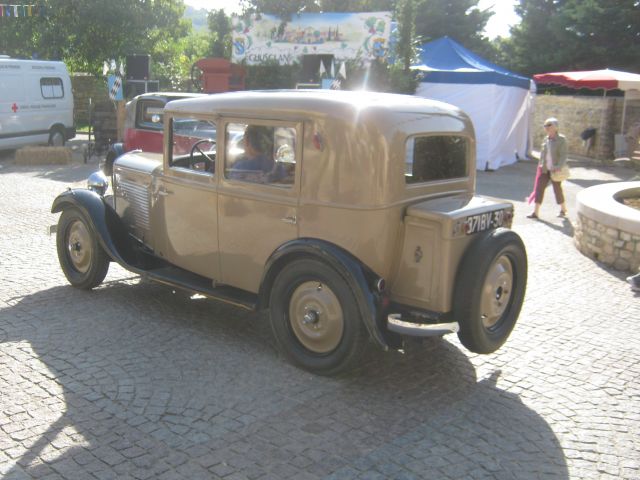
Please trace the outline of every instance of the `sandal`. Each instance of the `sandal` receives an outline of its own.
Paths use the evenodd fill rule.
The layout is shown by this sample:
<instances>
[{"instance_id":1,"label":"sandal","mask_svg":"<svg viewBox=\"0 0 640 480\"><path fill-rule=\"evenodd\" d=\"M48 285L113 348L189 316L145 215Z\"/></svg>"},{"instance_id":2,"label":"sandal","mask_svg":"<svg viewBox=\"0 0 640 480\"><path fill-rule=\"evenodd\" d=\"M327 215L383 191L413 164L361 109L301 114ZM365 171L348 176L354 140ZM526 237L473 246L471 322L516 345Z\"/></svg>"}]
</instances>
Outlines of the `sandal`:
<instances>
[{"instance_id":1,"label":"sandal","mask_svg":"<svg viewBox=\"0 0 640 480\"><path fill-rule=\"evenodd\" d=\"M568 217L567 216L567 211L561 210L557 216L557 217L562 218Z\"/></svg>"},{"instance_id":2,"label":"sandal","mask_svg":"<svg viewBox=\"0 0 640 480\"><path fill-rule=\"evenodd\" d=\"M534 219L538 219L538 214L537 216L535 212L528 215L527 214L527 218Z\"/></svg>"}]
</instances>

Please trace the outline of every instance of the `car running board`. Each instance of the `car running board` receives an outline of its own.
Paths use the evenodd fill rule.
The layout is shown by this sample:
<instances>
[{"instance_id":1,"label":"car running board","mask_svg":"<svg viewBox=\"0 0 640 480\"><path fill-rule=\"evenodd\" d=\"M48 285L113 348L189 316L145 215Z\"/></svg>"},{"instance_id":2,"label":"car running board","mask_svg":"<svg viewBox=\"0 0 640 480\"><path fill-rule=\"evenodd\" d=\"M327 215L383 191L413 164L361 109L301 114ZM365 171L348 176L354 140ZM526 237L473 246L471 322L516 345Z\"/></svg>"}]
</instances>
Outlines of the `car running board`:
<instances>
[{"instance_id":1,"label":"car running board","mask_svg":"<svg viewBox=\"0 0 640 480\"><path fill-rule=\"evenodd\" d=\"M234 305L249 310L253 311L257 310L258 302L258 296L247 291L224 285L213 287L212 280L182 269L177 267L169 266L145 271L141 275L145 278L171 286L201 294L213 299Z\"/></svg>"}]
</instances>

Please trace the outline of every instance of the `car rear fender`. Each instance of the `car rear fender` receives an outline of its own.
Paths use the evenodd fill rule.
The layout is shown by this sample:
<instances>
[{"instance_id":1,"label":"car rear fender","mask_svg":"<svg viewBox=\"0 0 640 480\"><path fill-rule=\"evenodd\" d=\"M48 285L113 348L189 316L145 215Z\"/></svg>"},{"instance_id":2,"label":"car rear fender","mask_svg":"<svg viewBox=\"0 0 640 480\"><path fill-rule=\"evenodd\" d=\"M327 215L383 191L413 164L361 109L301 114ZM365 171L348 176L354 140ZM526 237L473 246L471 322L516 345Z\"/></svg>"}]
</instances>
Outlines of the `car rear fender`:
<instances>
[{"instance_id":1,"label":"car rear fender","mask_svg":"<svg viewBox=\"0 0 640 480\"><path fill-rule=\"evenodd\" d=\"M294 240L281 245L270 257L266 263L260 286L259 297L259 308L267 308L269 304L269 299L271 288L275 279L283 267L298 257L315 258L329 265L343 277L351 287L363 320L368 331L377 344L386 351L390 345L383 334L384 304L386 293L378 291L380 277L347 251L331 243L316 239L304 238Z\"/></svg>"},{"instance_id":2,"label":"car rear fender","mask_svg":"<svg viewBox=\"0 0 640 480\"><path fill-rule=\"evenodd\" d=\"M101 246L112 259L128 269L133 262L134 256L125 226L111 206L107 204L103 197L92 191L85 189L70 189L56 197L52 205L51 212L56 213L61 212L68 208L76 208L81 211L96 234Z\"/></svg>"}]
</instances>

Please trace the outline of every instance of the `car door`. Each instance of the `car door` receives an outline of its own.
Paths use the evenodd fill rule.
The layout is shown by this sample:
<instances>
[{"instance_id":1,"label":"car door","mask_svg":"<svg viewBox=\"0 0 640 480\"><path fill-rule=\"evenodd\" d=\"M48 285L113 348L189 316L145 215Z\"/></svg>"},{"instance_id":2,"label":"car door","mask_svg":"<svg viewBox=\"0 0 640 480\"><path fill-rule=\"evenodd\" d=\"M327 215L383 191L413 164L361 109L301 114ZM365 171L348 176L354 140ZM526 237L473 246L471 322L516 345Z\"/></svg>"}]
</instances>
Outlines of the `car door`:
<instances>
[{"instance_id":1,"label":"car door","mask_svg":"<svg viewBox=\"0 0 640 480\"><path fill-rule=\"evenodd\" d=\"M211 279L218 279L220 273L217 223L217 181L215 167L215 151L216 125L212 119L189 116L176 116L169 119L168 134L168 153L165 157L164 172L158 179L154 194L157 203L154 220L157 236L157 251L160 256L177 266Z\"/></svg>"},{"instance_id":2,"label":"car door","mask_svg":"<svg viewBox=\"0 0 640 480\"><path fill-rule=\"evenodd\" d=\"M224 169L221 173L218 195L219 244L222 281L226 284L252 292L258 291L265 263L274 250L287 241L298 238L297 214L300 183L300 162L302 154L303 123L239 119L227 119L224 123Z\"/></svg>"}]
</instances>

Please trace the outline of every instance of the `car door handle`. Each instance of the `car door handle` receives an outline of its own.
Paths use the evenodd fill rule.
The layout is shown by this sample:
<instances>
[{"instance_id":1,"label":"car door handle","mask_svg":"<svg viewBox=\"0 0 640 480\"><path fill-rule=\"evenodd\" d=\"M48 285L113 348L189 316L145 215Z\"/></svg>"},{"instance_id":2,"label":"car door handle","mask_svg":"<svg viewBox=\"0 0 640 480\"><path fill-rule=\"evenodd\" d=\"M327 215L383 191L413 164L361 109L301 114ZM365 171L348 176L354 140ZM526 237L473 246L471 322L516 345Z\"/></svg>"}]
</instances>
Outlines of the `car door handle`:
<instances>
[{"instance_id":1,"label":"car door handle","mask_svg":"<svg viewBox=\"0 0 640 480\"><path fill-rule=\"evenodd\" d=\"M281 219L284 222L290 224L297 224L297 217L295 216L288 216Z\"/></svg>"}]
</instances>

